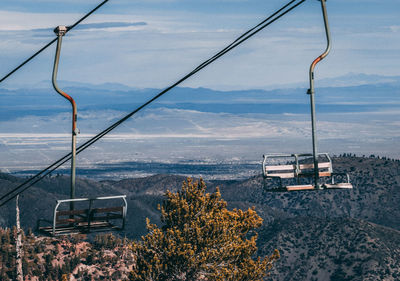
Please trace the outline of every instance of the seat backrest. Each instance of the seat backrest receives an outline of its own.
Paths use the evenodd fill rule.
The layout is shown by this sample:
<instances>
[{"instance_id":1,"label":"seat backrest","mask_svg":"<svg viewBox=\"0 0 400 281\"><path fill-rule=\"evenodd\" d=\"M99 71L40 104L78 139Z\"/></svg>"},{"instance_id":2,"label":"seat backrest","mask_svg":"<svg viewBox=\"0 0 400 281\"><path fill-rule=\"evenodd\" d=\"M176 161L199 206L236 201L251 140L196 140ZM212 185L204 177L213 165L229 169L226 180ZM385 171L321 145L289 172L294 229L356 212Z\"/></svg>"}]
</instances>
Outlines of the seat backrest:
<instances>
[{"instance_id":1,"label":"seat backrest","mask_svg":"<svg viewBox=\"0 0 400 281\"><path fill-rule=\"evenodd\" d=\"M322 177L326 177L331 176L332 172L332 163L330 162L319 162L318 165L319 176ZM313 163L311 164L299 164L298 167L298 176L304 176L315 173L314 172L314 165Z\"/></svg>"},{"instance_id":2,"label":"seat backrest","mask_svg":"<svg viewBox=\"0 0 400 281\"><path fill-rule=\"evenodd\" d=\"M87 223L104 220L113 219L121 219L125 220L127 209L126 195L120 195L118 196L114 196L91 198L84 198L74 199L58 200L54 212L54 217L53 221L54 225L58 225L76 223ZM109 201L112 200L122 200L122 204L118 206L106 207L95 207L95 202L104 201ZM59 210L59 206L62 204L67 204L73 202L83 204L84 208L79 208L72 210Z\"/></svg>"},{"instance_id":3,"label":"seat backrest","mask_svg":"<svg viewBox=\"0 0 400 281\"><path fill-rule=\"evenodd\" d=\"M264 177L271 178L282 178L280 179L288 178L303 177L312 176L314 173L314 163L311 162L312 158L312 154L295 154L287 155L281 154L283 155L264 155L263 168L263 173ZM332 162L328 154L322 153L318 155L321 159L318 164L319 176L322 177L328 177L332 175ZM281 161L279 164L274 163L275 160L277 162ZM282 163L283 159L287 161Z\"/></svg>"},{"instance_id":4,"label":"seat backrest","mask_svg":"<svg viewBox=\"0 0 400 281\"><path fill-rule=\"evenodd\" d=\"M264 175L270 177L289 178L294 178L296 175L296 165L274 165L272 166L265 166L264 171Z\"/></svg>"},{"instance_id":5,"label":"seat backrest","mask_svg":"<svg viewBox=\"0 0 400 281\"><path fill-rule=\"evenodd\" d=\"M70 210L56 211L56 224L59 225L74 223L86 223L106 220L111 219L123 219L124 215L124 206L117 206L119 207L96 208L90 209Z\"/></svg>"}]
</instances>

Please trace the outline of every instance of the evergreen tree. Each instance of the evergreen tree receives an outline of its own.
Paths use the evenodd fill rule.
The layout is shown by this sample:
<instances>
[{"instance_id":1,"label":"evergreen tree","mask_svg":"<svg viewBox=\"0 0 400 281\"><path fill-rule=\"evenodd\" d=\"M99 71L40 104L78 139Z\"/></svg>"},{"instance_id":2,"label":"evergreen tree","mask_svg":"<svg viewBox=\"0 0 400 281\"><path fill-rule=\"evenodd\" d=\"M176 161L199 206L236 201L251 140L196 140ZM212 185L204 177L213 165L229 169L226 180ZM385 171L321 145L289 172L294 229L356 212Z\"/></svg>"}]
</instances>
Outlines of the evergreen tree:
<instances>
[{"instance_id":1,"label":"evergreen tree","mask_svg":"<svg viewBox=\"0 0 400 281\"><path fill-rule=\"evenodd\" d=\"M177 193L167 192L165 201L160 209L163 226L159 228L147 220L147 227L149 232L146 236L142 237L142 241L133 243L132 248L136 256L136 263L130 276L130 280L222 280L250 280L254 281L262 279L272 267L274 261L280 256L277 250L271 257L253 259L257 249L256 243L257 235L253 230L261 226L262 220L253 209L245 211L235 209L231 211L226 209L227 203L222 199L219 190L212 194L206 193L206 186L203 181L195 182L189 179Z\"/></svg>"}]
</instances>

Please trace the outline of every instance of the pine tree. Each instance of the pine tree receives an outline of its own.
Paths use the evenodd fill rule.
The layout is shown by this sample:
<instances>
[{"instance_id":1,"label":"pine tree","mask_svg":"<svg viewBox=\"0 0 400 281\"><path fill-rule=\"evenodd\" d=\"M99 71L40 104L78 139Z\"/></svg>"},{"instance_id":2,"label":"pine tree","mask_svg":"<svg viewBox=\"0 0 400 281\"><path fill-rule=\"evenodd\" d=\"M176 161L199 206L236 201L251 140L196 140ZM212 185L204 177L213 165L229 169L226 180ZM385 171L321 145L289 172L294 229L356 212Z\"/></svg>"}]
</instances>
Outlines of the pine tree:
<instances>
[{"instance_id":1,"label":"pine tree","mask_svg":"<svg viewBox=\"0 0 400 281\"><path fill-rule=\"evenodd\" d=\"M139 242L133 242L132 249L136 256L136 263L130 276L131 280L219 280L250 280L254 281L262 279L272 267L274 261L280 257L277 249L271 257L253 259L257 249L256 243L257 235L253 230L261 226L262 220L253 209L245 211L235 209L231 211L226 209L227 203L222 199L219 190L212 194L206 193L206 185L202 180L196 183L189 179L177 193L167 192L165 201L160 209L163 226L160 228L146 220L149 233Z\"/></svg>"}]
</instances>

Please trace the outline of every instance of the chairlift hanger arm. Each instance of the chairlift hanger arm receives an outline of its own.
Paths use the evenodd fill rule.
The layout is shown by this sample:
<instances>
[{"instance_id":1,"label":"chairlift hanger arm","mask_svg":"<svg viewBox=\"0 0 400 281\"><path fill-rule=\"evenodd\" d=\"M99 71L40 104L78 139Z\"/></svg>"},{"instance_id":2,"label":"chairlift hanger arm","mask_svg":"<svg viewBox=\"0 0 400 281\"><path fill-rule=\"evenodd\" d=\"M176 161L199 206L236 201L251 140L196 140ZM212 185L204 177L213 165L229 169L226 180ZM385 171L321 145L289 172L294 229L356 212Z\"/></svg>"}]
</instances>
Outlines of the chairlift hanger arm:
<instances>
[{"instance_id":1,"label":"chairlift hanger arm","mask_svg":"<svg viewBox=\"0 0 400 281\"><path fill-rule=\"evenodd\" d=\"M56 52L54 63L52 79L52 83L54 88L61 96L65 98L71 103L72 107L72 132L71 155L71 175L70 194L70 198L73 199L75 198L76 173L76 140L78 132L76 125L77 121L77 107L74 99L59 88L57 82L57 77L60 55L61 51L62 39L68 30L67 26L58 26L54 31L57 35L58 38ZM74 202L70 202L70 210L73 211L74 209Z\"/></svg>"},{"instance_id":2,"label":"chairlift hanger arm","mask_svg":"<svg viewBox=\"0 0 400 281\"><path fill-rule=\"evenodd\" d=\"M60 57L62 41L63 36L65 35L68 30L69 29L65 26L58 26L54 31L57 35L57 45L55 58L54 63L52 79L52 83L54 88L59 94L70 102L73 110L73 120L72 131L75 135L76 133L76 129L77 111L77 107L75 102L73 98L60 89L58 85L57 80L58 69Z\"/></svg>"},{"instance_id":3,"label":"chairlift hanger arm","mask_svg":"<svg viewBox=\"0 0 400 281\"><path fill-rule=\"evenodd\" d=\"M314 85L314 70L317 63L324 59L328 54L331 48L330 32L327 14L326 4L326 0L320 0L324 23L326 36L327 40L327 46L324 52L312 62L309 73L310 85L308 92L310 99L311 120L312 132L312 145L313 151L314 173L314 182L315 188L320 189L319 177L318 160L317 134L316 129L316 116L315 101L314 92L315 94Z\"/></svg>"}]
</instances>

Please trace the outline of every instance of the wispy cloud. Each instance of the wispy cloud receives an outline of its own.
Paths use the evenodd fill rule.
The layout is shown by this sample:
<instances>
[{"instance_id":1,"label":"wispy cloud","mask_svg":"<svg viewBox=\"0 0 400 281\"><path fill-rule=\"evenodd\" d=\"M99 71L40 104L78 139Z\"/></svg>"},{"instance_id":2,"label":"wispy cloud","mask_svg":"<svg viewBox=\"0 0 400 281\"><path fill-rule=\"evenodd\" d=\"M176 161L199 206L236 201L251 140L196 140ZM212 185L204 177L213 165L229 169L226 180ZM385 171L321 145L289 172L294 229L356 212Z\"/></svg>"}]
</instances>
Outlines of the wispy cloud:
<instances>
[{"instance_id":1,"label":"wispy cloud","mask_svg":"<svg viewBox=\"0 0 400 281\"><path fill-rule=\"evenodd\" d=\"M145 22L96 22L98 23L93 23L81 24L76 27L76 30L82 30L101 29L105 29L118 28L119 32L121 30L120 28L136 27L141 26L145 26L148 24ZM52 28L41 28L37 29L33 29L30 31L39 32L47 31L51 31L54 29Z\"/></svg>"},{"instance_id":2,"label":"wispy cloud","mask_svg":"<svg viewBox=\"0 0 400 281\"><path fill-rule=\"evenodd\" d=\"M400 25L391 25L393 26L389 26L389 29L394 33L400 32Z\"/></svg>"}]
</instances>

